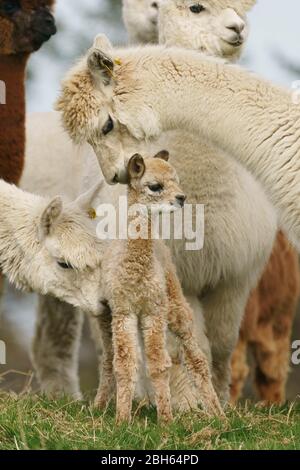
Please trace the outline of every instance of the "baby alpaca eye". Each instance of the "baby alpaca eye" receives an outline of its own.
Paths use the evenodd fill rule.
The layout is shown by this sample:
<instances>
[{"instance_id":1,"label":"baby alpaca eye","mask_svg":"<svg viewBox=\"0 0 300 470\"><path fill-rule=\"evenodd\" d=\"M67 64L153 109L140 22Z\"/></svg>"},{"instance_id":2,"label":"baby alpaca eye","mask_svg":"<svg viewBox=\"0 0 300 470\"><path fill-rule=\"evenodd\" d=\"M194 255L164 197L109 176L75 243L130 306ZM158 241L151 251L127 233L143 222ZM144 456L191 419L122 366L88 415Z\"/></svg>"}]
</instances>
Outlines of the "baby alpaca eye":
<instances>
[{"instance_id":1,"label":"baby alpaca eye","mask_svg":"<svg viewBox=\"0 0 300 470\"><path fill-rule=\"evenodd\" d=\"M11 15L13 14L20 9L20 4L18 0L10 0L12 1L7 0L6 2L5 0L2 8L5 13L9 15Z\"/></svg>"},{"instance_id":2,"label":"baby alpaca eye","mask_svg":"<svg viewBox=\"0 0 300 470\"><path fill-rule=\"evenodd\" d=\"M149 184L148 187L152 192L161 192L163 189L163 185L162 185L158 183L156 184Z\"/></svg>"},{"instance_id":3,"label":"baby alpaca eye","mask_svg":"<svg viewBox=\"0 0 300 470\"><path fill-rule=\"evenodd\" d=\"M67 270L68 269L74 269L71 264L70 264L66 262L57 262L58 266L63 269Z\"/></svg>"},{"instance_id":4,"label":"baby alpaca eye","mask_svg":"<svg viewBox=\"0 0 300 470\"><path fill-rule=\"evenodd\" d=\"M111 132L114 128L114 124L112 119L109 115L109 118L102 129L103 136L104 135L106 135Z\"/></svg>"},{"instance_id":5,"label":"baby alpaca eye","mask_svg":"<svg viewBox=\"0 0 300 470\"><path fill-rule=\"evenodd\" d=\"M195 4L191 6L190 5L190 10L193 14L194 13L198 14L205 10L205 7L202 5L198 3L199 4Z\"/></svg>"}]
</instances>

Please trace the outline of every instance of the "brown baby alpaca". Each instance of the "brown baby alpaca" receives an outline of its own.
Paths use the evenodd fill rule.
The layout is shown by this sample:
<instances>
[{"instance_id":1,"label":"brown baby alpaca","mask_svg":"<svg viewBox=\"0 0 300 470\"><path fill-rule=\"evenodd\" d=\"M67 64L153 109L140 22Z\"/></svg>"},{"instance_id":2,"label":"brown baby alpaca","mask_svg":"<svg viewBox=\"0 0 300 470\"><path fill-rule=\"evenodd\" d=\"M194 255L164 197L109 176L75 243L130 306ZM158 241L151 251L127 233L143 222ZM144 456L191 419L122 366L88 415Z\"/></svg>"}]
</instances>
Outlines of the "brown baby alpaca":
<instances>
[{"instance_id":1,"label":"brown baby alpaca","mask_svg":"<svg viewBox=\"0 0 300 470\"><path fill-rule=\"evenodd\" d=\"M179 339L182 345L186 365L200 393L203 408L210 414L222 414L222 410L212 384L208 361L198 344L194 332L192 311L185 299L168 249L162 241L153 239L149 215L149 208L155 208L156 213L163 211L170 211L183 206L185 198L179 186L177 174L172 166L167 162L168 152L161 152L154 158L144 160L140 155L132 156L128 166L129 187L128 192L129 224L136 223L138 235L127 240L118 240L110 242L103 261L103 290L106 308L100 316L99 321L103 342L104 353L100 385L95 404L101 408L106 406L111 396L116 380L117 396L117 422L129 421L131 417L132 403L137 380L138 359L137 354L139 330L141 332L148 373L152 383L159 421L171 421L172 415L169 382L169 370L171 362L167 349L166 340L167 327ZM131 212L134 204L141 204L146 209L138 214ZM140 235L146 227L146 237Z\"/></svg>"},{"instance_id":2,"label":"brown baby alpaca","mask_svg":"<svg viewBox=\"0 0 300 470\"><path fill-rule=\"evenodd\" d=\"M241 396L245 382L249 374L249 367L247 361L247 351L249 346L253 353L255 370L254 379L255 388L259 398L267 403L281 403L285 401L285 389L288 376L290 359L292 326L300 293L300 280L298 255L281 231L277 236L272 254L259 285L250 297L241 329L239 341L232 359L232 374L231 397L232 402L236 402Z\"/></svg>"}]
</instances>

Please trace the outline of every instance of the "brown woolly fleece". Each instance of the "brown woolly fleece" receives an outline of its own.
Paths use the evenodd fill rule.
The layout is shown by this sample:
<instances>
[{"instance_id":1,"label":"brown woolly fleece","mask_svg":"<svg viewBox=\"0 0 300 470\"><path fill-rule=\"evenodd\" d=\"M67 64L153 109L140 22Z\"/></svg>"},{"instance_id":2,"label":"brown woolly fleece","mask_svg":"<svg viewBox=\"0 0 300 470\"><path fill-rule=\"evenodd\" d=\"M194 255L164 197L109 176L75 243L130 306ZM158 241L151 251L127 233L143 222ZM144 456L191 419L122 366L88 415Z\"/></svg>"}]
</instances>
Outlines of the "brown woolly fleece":
<instances>
[{"instance_id":1,"label":"brown woolly fleece","mask_svg":"<svg viewBox=\"0 0 300 470\"><path fill-rule=\"evenodd\" d=\"M4 82L6 87L6 104L0 104L0 177L10 183L19 183L24 164L25 138L25 74L27 61L31 53L39 49L43 43L49 39L56 31L54 19L49 9L54 5L54 0L22 0L14 6L12 2L0 0L0 80Z\"/></svg>"},{"instance_id":2,"label":"brown woolly fleece","mask_svg":"<svg viewBox=\"0 0 300 470\"><path fill-rule=\"evenodd\" d=\"M300 293L300 278L298 256L297 252L293 249L282 232L279 232L277 236L272 254L259 285L250 297L241 329L239 341L232 359L232 375L231 398L234 403L239 399L250 370L247 361L248 346L252 349L255 365L254 383L259 398L267 403L281 403L285 401L285 391L289 368L291 345L291 337L293 322Z\"/></svg>"}]
</instances>

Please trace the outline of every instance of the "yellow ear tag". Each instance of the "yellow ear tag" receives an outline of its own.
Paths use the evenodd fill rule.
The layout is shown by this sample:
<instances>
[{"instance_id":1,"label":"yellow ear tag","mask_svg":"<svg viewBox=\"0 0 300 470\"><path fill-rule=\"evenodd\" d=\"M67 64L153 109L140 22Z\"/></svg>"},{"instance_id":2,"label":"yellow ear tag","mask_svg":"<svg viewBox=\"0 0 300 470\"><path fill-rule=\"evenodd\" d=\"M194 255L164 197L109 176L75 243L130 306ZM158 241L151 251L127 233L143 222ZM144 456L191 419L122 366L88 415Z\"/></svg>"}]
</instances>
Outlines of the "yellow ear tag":
<instances>
[{"instance_id":1,"label":"yellow ear tag","mask_svg":"<svg viewBox=\"0 0 300 470\"><path fill-rule=\"evenodd\" d=\"M115 64L118 65L122 65L122 62L120 58L115 58L114 61Z\"/></svg>"},{"instance_id":2,"label":"yellow ear tag","mask_svg":"<svg viewBox=\"0 0 300 470\"><path fill-rule=\"evenodd\" d=\"M91 208L88 210L88 214L89 218L93 220L96 219L97 215L95 210L94 208Z\"/></svg>"}]
</instances>

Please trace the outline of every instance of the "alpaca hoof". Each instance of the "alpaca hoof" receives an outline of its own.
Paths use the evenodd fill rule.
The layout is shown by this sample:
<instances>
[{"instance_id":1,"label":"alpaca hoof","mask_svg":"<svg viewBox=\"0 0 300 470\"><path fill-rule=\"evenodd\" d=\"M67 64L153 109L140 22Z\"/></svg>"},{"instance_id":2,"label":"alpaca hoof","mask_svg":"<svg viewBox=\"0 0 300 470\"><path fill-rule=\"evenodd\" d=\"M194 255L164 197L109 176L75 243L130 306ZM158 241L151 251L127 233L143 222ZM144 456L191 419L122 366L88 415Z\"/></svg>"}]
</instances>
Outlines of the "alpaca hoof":
<instances>
[{"instance_id":1,"label":"alpaca hoof","mask_svg":"<svg viewBox=\"0 0 300 470\"><path fill-rule=\"evenodd\" d=\"M128 424L128 426L131 422L131 415L125 414L120 414L118 413L116 417L116 426L120 426L124 424Z\"/></svg>"},{"instance_id":2,"label":"alpaca hoof","mask_svg":"<svg viewBox=\"0 0 300 470\"><path fill-rule=\"evenodd\" d=\"M94 407L100 410L104 410L108 407L109 403L109 398L107 397L96 397L94 401Z\"/></svg>"},{"instance_id":3,"label":"alpaca hoof","mask_svg":"<svg viewBox=\"0 0 300 470\"><path fill-rule=\"evenodd\" d=\"M172 413L165 413L167 414L162 414L159 416L158 417L158 423L163 426L172 423L174 419Z\"/></svg>"}]
</instances>

